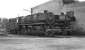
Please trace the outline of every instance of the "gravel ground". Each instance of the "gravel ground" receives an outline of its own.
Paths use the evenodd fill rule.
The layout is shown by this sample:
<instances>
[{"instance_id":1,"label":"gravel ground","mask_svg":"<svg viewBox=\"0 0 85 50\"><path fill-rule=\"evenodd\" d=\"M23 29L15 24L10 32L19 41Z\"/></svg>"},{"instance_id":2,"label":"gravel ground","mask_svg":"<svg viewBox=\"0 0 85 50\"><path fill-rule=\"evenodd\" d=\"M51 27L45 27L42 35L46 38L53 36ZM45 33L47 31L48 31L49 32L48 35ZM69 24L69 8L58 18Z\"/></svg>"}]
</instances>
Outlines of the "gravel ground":
<instances>
[{"instance_id":1,"label":"gravel ground","mask_svg":"<svg viewBox=\"0 0 85 50\"><path fill-rule=\"evenodd\" d=\"M85 38L84 37L80 38L76 37L68 38L44 38L40 37L42 38L36 37L37 38L33 37L23 37L19 36L21 37L17 36L13 36L7 37L3 36L5 37L0 36L0 50L85 50Z\"/></svg>"}]
</instances>

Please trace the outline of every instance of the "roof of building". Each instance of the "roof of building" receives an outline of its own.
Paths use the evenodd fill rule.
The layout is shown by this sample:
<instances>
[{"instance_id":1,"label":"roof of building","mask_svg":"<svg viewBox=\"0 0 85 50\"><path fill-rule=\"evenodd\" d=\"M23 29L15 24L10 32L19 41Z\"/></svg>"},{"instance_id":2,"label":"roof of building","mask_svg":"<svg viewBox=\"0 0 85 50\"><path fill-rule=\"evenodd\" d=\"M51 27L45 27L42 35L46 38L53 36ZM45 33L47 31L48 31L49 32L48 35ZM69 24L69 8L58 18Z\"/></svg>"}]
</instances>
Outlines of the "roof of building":
<instances>
[{"instance_id":1,"label":"roof of building","mask_svg":"<svg viewBox=\"0 0 85 50\"><path fill-rule=\"evenodd\" d=\"M51 0L42 4L38 5L32 8L32 10L33 8L37 8L43 5L45 5L56 1L56 0ZM65 3L67 3L68 4L70 2L72 3L72 2L79 2L74 0L70 0L69 2L68 0L62 0L65 1ZM57 0L58 1L58 0ZM67 2L66 1L67 1ZM63 2L62 2L63 3ZM68 2L68 3L67 3Z\"/></svg>"},{"instance_id":2,"label":"roof of building","mask_svg":"<svg viewBox=\"0 0 85 50\"><path fill-rule=\"evenodd\" d=\"M32 8L32 9L40 7L40 6L48 4L52 2L53 1L49 1L47 2L46 2L42 4L36 6Z\"/></svg>"}]
</instances>

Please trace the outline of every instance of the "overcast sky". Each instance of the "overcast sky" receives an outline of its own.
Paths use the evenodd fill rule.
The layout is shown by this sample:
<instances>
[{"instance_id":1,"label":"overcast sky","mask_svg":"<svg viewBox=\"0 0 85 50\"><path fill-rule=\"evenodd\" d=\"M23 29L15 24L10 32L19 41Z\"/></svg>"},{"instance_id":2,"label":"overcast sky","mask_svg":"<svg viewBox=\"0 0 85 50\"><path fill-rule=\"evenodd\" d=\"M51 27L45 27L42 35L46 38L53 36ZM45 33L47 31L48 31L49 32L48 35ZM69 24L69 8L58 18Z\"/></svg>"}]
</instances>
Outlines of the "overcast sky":
<instances>
[{"instance_id":1,"label":"overcast sky","mask_svg":"<svg viewBox=\"0 0 85 50\"><path fill-rule=\"evenodd\" d=\"M85 1L85 0L78 0L82 2L83 1Z\"/></svg>"},{"instance_id":2,"label":"overcast sky","mask_svg":"<svg viewBox=\"0 0 85 50\"><path fill-rule=\"evenodd\" d=\"M19 16L24 16L31 13L29 12L31 11L28 12L23 9L27 9L30 10L30 8L34 7L45 2L50 1L48 0L0 0L0 17L3 18L13 18ZM85 0L81 0L81 1L85 1Z\"/></svg>"}]
</instances>

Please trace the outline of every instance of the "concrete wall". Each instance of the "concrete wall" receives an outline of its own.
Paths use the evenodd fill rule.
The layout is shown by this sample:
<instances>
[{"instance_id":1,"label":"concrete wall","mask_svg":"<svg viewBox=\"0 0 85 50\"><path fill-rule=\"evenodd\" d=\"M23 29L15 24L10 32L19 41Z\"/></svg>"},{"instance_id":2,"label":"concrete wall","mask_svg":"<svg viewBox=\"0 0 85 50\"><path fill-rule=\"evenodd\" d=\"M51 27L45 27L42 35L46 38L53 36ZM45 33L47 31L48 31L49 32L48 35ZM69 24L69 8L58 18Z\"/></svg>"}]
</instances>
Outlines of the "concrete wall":
<instances>
[{"instance_id":1,"label":"concrete wall","mask_svg":"<svg viewBox=\"0 0 85 50\"><path fill-rule=\"evenodd\" d=\"M62 5L62 0L54 0L50 1L46 3L40 5L33 8L33 14L40 12L44 12L42 11L47 10L54 13L55 14L60 14L63 4Z\"/></svg>"},{"instance_id":2,"label":"concrete wall","mask_svg":"<svg viewBox=\"0 0 85 50\"><path fill-rule=\"evenodd\" d=\"M37 6L33 8L33 13L44 12L42 11L47 10L54 13L55 14L60 14L60 12L65 12L66 13L68 11L73 10L75 14L77 20L76 25L75 27L78 28L79 27L83 29L85 32L85 2L79 2L72 4L65 5L63 6L62 0L55 0L57 1L53 0L55 1L50 1L47 3Z\"/></svg>"},{"instance_id":3,"label":"concrete wall","mask_svg":"<svg viewBox=\"0 0 85 50\"><path fill-rule=\"evenodd\" d=\"M85 6L81 7L76 7L75 10L75 15L77 18L78 23L79 27L83 28L84 31L85 29Z\"/></svg>"},{"instance_id":4,"label":"concrete wall","mask_svg":"<svg viewBox=\"0 0 85 50\"><path fill-rule=\"evenodd\" d=\"M62 12L66 12L72 10L74 11L76 19L77 19L76 26L74 27L82 29L82 31L85 31L85 2L81 2L79 3L78 3L66 5L63 7Z\"/></svg>"}]
</instances>

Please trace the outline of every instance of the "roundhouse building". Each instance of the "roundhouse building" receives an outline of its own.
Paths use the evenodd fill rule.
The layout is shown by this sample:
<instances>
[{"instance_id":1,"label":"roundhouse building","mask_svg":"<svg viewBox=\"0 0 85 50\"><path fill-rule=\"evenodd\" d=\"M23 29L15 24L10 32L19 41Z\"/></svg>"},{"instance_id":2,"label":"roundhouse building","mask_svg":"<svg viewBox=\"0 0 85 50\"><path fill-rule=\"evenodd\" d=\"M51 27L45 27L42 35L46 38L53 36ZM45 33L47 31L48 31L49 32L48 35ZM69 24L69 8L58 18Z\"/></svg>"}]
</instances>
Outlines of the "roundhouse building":
<instances>
[{"instance_id":1,"label":"roundhouse building","mask_svg":"<svg viewBox=\"0 0 85 50\"><path fill-rule=\"evenodd\" d=\"M53 13L58 15L62 12L66 13L68 11L74 11L74 14L77 20L76 26L78 26L75 28L83 28L81 29L85 30L85 2L80 2L73 0L51 0L45 3L32 8L32 14L39 13L39 12L43 12L44 10L48 10L49 12L53 12Z\"/></svg>"}]
</instances>

